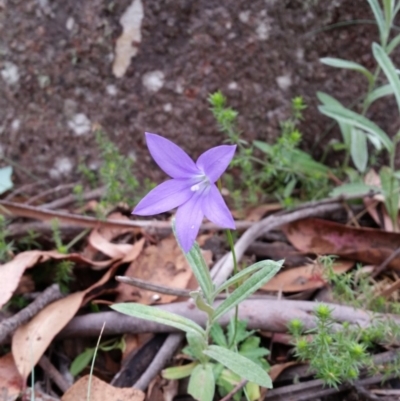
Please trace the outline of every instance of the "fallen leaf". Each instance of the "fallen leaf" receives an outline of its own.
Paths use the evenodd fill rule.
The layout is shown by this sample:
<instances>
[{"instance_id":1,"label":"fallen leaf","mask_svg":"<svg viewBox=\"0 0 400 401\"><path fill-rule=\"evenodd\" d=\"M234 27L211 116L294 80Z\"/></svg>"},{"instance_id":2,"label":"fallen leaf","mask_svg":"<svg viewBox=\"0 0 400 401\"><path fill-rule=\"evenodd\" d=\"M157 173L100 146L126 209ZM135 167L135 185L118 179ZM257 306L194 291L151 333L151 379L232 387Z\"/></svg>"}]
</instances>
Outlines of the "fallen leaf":
<instances>
[{"instance_id":1,"label":"fallen leaf","mask_svg":"<svg viewBox=\"0 0 400 401\"><path fill-rule=\"evenodd\" d=\"M305 219L294 222L283 227L283 229L289 241L300 251L307 253L313 253L319 255L337 255L344 258L375 265L379 265L398 249L400 242L400 234L387 232L378 229L349 227L341 224L319 219ZM390 262L388 267L395 269L400 270L400 256Z\"/></svg>"},{"instance_id":2,"label":"fallen leaf","mask_svg":"<svg viewBox=\"0 0 400 401\"><path fill-rule=\"evenodd\" d=\"M116 40L115 57L112 69L114 75L118 78L124 76L130 64L132 57L136 56L141 40L141 26L144 13L142 2L141 0L134 0L121 17L120 20L123 30L121 36Z\"/></svg>"},{"instance_id":3,"label":"fallen leaf","mask_svg":"<svg viewBox=\"0 0 400 401\"><path fill-rule=\"evenodd\" d=\"M53 339L75 315L81 306L97 295L96 289L106 283L115 272L120 265L116 262L103 276L99 281L84 291L77 292L69 295L48 305L36 315L27 323L19 327L14 334L12 340L12 351L17 368L24 380L26 379Z\"/></svg>"},{"instance_id":4,"label":"fallen leaf","mask_svg":"<svg viewBox=\"0 0 400 401\"><path fill-rule=\"evenodd\" d=\"M111 242L101 235L99 231L95 229L91 231L88 240L91 246L105 255L113 259L120 259L124 258L126 254L130 252L132 248L132 244L116 244Z\"/></svg>"},{"instance_id":5,"label":"fallen leaf","mask_svg":"<svg viewBox=\"0 0 400 401\"><path fill-rule=\"evenodd\" d=\"M136 260L132 262L125 273L125 276L129 276L148 281L154 284L163 285L182 289L186 288L192 275L192 272L174 237L170 236L162 240L156 245L152 245L147 247ZM162 303L169 303L178 297L173 295L160 294L150 291L134 287L120 282L117 288L119 293L116 302L120 302L133 301L145 304Z\"/></svg>"},{"instance_id":6,"label":"fallen leaf","mask_svg":"<svg viewBox=\"0 0 400 401\"><path fill-rule=\"evenodd\" d=\"M270 376L272 381L274 382L279 376L283 371L289 367L300 364L296 361L292 361L288 362L279 364L272 365L268 375Z\"/></svg>"},{"instance_id":7,"label":"fallen leaf","mask_svg":"<svg viewBox=\"0 0 400 401\"><path fill-rule=\"evenodd\" d=\"M83 263L93 267L102 268L109 266L112 262L112 260L98 262L85 258L78 254L62 254L56 251L40 251L34 250L20 253L14 257L11 261L0 266L0 281L2 284L0 288L0 309L10 299L16 289L25 270L31 268L37 264L45 262L51 259L56 259L58 260L65 259L80 263Z\"/></svg>"},{"instance_id":8,"label":"fallen leaf","mask_svg":"<svg viewBox=\"0 0 400 401\"><path fill-rule=\"evenodd\" d=\"M61 401L88 401L88 388L90 384L90 401L143 401L146 395L140 390L133 388L117 388L105 382L94 376L90 378L88 374L80 379L72 386L68 390L62 397Z\"/></svg>"},{"instance_id":9,"label":"fallen leaf","mask_svg":"<svg viewBox=\"0 0 400 401\"><path fill-rule=\"evenodd\" d=\"M245 219L248 221L259 221L268 213L275 212L282 209L282 205L279 203L273 203L271 204L261 205L251 209L246 213L247 218Z\"/></svg>"},{"instance_id":10,"label":"fallen leaf","mask_svg":"<svg viewBox=\"0 0 400 401\"><path fill-rule=\"evenodd\" d=\"M267 291L298 292L317 289L322 287L327 284L323 277L323 268L319 263L307 264L309 265L289 269L280 273L275 276L260 289ZM346 272L354 266L354 261L338 261L333 264L333 269L336 274L340 274Z\"/></svg>"},{"instance_id":11,"label":"fallen leaf","mask_svg":"<svg viewBox=\"0 0 400 401\"><path fill-rule=\"evenodd\" d=\"M5 395L8 397L13 397L18 395L21 391L24 383L22 378L17 368L12 354L8 353L0 358L0 393L2 396Z\"/></svg>"}]
</instances>

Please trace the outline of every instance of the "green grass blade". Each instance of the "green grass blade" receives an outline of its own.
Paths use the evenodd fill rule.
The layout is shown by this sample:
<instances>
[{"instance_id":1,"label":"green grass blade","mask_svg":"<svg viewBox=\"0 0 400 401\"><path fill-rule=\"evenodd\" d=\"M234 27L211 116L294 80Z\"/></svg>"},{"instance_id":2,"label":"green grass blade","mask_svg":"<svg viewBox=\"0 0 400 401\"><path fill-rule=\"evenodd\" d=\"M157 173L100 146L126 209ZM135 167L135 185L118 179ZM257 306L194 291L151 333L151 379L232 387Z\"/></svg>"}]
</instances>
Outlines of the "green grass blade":
<instances>
[{"instance_id":1,"label":"green grass blade","mask_svg":"<svg viewBox=\"0 0 400 401\"><path fill-rule=\"evenodd\" d=\"M205 332L200 326L191 320L170 312L159 309L151 306L134 303L121 303L112 305L111 308L118 312L131 316L171 326L188 333L192 333L204 336Z\"/></svg>"},{"instance_id":2,"label":"green grass blade","mask_svg":"<svg viewBox=\"0 0 400 401\"><path fill-rule=\"evenodd\" d=\"M386 26L386 22L383 15L382 10L377 0L367 0L370 6L373 13L378 26L381 44L386 46L387 31Z\"/></svg>"},{"instance_id":3,"label":"green grass blade","mask_svg":"<svg viewBox=\"0 0 400 401\"><path fill-rule=\"evenodd\" d=\"M371 83L373 82L374 78L373 74L369 71L363 66L355 62L337 58L325 57L327 58L321 58L320 61L324 64L333 67L337 68L348 69L362 73L368 80L370 84Z\"/></svg>"}]
</instances>

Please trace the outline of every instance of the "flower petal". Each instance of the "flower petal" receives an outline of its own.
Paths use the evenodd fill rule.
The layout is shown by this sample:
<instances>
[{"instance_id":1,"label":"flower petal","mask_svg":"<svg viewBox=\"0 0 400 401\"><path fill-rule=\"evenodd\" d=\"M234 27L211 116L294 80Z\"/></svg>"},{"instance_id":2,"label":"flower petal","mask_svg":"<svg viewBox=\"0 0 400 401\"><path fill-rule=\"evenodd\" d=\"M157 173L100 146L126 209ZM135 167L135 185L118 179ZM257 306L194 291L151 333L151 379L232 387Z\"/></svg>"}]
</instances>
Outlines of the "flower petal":
<instances>
[{"instance_id":1,"label":"flower petal","mask_svg":"<svg viewBox=\"0 0 400 401\"><path fill-rule=\"evenodd\" d=\"M196 163L197 167L206 174L212 183L215 183L222 174L227 168L233 157L236 149L236 145L224 145L212 148L202 154L198 159Z\"/></svg>"},{"instance_id":2,"label":"flower petal","mask_svg":"<svg viewBox=\"0 0 400 401\"><path fill-rule=\"evenodd\" d=\"M138 204L131 214L135 214L144 216L153 215L165 212L177 207L188 201L193 195L193 191L190 190L191 183L187 180L183 180L171 179L159 185L147 194Z\"/></svg>"},{"instance_id":3,"label":"flower petal","mask_svg":"<svg viewBox=\"0 0 400 401\"><path fill-rule=\"evenodd\" d=\"M202 198L201 194L196 193L191 199L179 207L176 216L176 230L178 239L180 244L182 248L186 254L190 250L194 243L204 216L201 205L202 203Z\"/></svg>"},{"instance_id":4,"label":"flower petal","mask_svg":"<svg viewBox=\"0 0 400 401\"><path fill-rule=\"evenodd\" d=\"M199 174L199 171L192 159L179 147L169 140L158 135L149 133L146 133L146 140L148 148L153 158L160 168L172 178L187 178Z\"/></svg>"},{"instance_id":5,"label":"flower petal","mask_svg":"<svg viewBox=\"0 0 400 401\"><path fill-rule=\"evenodd\" d=\"M208 193L202 201L202 210L205 216L211 221L217 225L224 228L236 229L235 223L233 217L219 191L215 185L212 185Z\"/></svg>"}]
</instances>

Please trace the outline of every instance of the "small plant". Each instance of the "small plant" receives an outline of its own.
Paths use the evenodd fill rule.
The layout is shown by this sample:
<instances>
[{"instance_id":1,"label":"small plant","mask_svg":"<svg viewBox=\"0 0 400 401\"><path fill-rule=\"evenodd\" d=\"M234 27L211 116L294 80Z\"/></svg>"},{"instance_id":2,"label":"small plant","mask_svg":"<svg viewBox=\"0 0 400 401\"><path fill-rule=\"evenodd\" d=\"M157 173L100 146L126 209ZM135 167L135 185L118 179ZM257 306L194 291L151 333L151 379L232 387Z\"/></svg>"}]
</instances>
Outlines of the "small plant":
<instances>
[{"instance_id":1,"label":"small plant","mask_svg":"<svg viewBox=\"0 0 400 401\"><path fill-rule=\"evenodd\" d=\"M95 346L96 347L87 348L72 361L70 368L70 372L74 377L80 374L85 368L89 366L95 355L97 349L102 351L107 352L114 350L121 350L123 353L127 345L126 344L122 336L121 338L116 340L112 339L107 340Z\"/></svg>"},{"instance_id":2,"label":"small plant","mask_svg":"<svg viewBox=\"0 0 400 401\"><path fill-rule=\"evenodd\" d=\"M141 215L153 215L178 207L173 229L176 238L198 282L200 290L191 292L191 296L197 308L205 313L207 318L205 329L191 320L172 313L145 305L132 303L128 304L115 304L111 308L128 315L169 325L185 332L191 356L195 360L193 368L187 367L190 377L188 391L197 401L212 401L221 372L216 368L219 364L240 377L258 385L270 388L273 384L264 367L247 356L242 355L238 350L239 334L244 331L240 329L236 310L232 324L231 344L219 337L221 345L210 344L211 333L219 330L215 324L221 316L234 309L245 299L260 288L279 271L283 262L265 261L259 262L238 272L234 250L232 254L234 261L234 275L217 288L212 281L208 267L195 240L204 216L222 227L232 227L233 219L215 183L227 168L234 154L235 146L221 146L213 148L202 154L195 164L184 151L171 142L157 135L146 133L146 139L150 152L159 166L172 178L154 189L141 200L133 212ZM217 306L214 302L218 294L227 292L231 288L235 289Z\"/></svg>"},{"instance_id":3,"label":"small plant","mask_svg":"<svg viewBox=\"0 0 400 401\"><path fill-rule=\"evenodd\" d=\"M334 321L332 318L332 312L327 305L321 304L315 308L315 315L317 320L315 329L304 332L303 325L300 320L292 320L289 326L289 330L294 339L295 347L295 355L302 361L308 361L310 365L310 369L315 371L316 376L324 381L327 385L336 387L344 381L350 381L358 379L361 367L372 365L371 357L367 352L366 345L359 339L359 330L355 330L347 324L343 325L342 330L338 331L333 330Z\"/></svg>"},{"instance_id":4,"label":"small plant","mask_svg":"<svg viewBox=\"0 0 400 401\"><path fill-rule=\"evenodd\" d=\"M236 327L234 325L234 320L231 320L227 328L226 334L217 322L211 327L210 334L213 343L224 348L229 348L229 345L236 340L237 348L239 354L251 360L266 371L269 371L269 365L264 357L269 355L269 350L260 346L260 337L254 335L255 332L246 330L246 321L239 321ZM217 363L211 363L219 393L222 397L228 394L241 381L241 377L222 365ZM189 376L194 369L199 363L196 358L196 353L189 345L181 351L190 359L195 362L182 366L167 368L162 373L163 377L167 379L174 380L181 379ZM244 391L248 400L252 401L260 398L260 387L255 383L247 382L244 389L245 390L237 392L233 398L237 401L241 400L243 391Z\"/></svg>"},{"instance_id":5,"label":"small plant","mask_svg":"<svg viewBox=\"0 0 400 401\"><path fill-rule=\"evenodd\" d=\"M377 66L374 71L370 71L363 66L355 62L336 58L324 58L320 60L325 64L334 67L348 69L361 73L368 80L368 87L362 102L359 106L360 112L356 112L347 108L334 98L324 93L318 93L318 97L322 104L318 109L324 114L338 122L343 137L343 147L351 158L356 169L361 173L365 172L369 164L368 142L379 152L385 148L389 156L389 166L384 166L380 168L381 191L384 196L386 209L392 221L395 232L399 229L397 220L400 188L399 180L400 174L395 169L395 159L397 144L400 138L400 130L392 139L379 127L365 116L372 103L385 96L394 95L400 111L400 81L397 70L390 57L391 52L400 44L400 34L389 40L394 20L400 9L400 2L396 0L383 0L383 9L380 5L378 0L367 0L373 12L379 31L380 44L372 43L372 50ZM363 180L359 179L354 182L337 188L331 195L335 195L371 190L377 188L361 184ZM382 72L389 83L380 86ZM348 156L345 161L345 167L347 164Z\"/></svg>"},{"instance_id":6,"label":"small plant","mask_svg":"<svg viewBox=\"0 0 400 401\"><path fill-rule=\"evenodd\" d=\"M0 263L2 263L6 262L11 258L13 250L13 242L7 242L6 238L7 236L7 225L6 220L4 216L0 215Z\"/></svg>"},{"instance_id":7,"label":"small plant","mask_svg":"<svg viewBox=\"0 0 400 401\"><path fill-rule=\"evenodd\" d=\"M120 203L124 203L129 204L138 200L146 192L155 186L150 180L145 180L141 185L132 172L134 171L134 162L130 157L126 157L121 154L116 146L107 136L103 130L99 129L95 132L96 140L102 162L97 174L85 165L81 163L78 169L92 188L102 185L105 186L105 192L101 199L102 206L114 205ZM74 191L78 197L83 195L81 186L77 186Z\"/></svg>"},{"instance_id":8,"label":"small plant","mask_svg":"<svg viewBox=\"0 0 400 401\"><path fill-rule=\"evenodd\" d=\"M302 137L297 125L302 118L302 112L306 107L302 98L298 96L292 100L292 116L281 123L281 135L273 146L262 141L255 141L251 144L241 138L241 134L236 127L237 112L226 105L227 101L224 95L219 91L209 95L209 102L211 106L211 110L217 122L219 129L227 135L229 142L236 144L238 148L238 153L231 166L240 168L242 182L248 195L250 203L256 203L262 193L274 194L284 205L289 206L293 204L293 195L296 190L300 199L322 198L329 190L328 181L328 168L312 159L309 155L298 148ZM232 193L233 197L243 198L242 189ZM256 152L262 152L262 158L256 156Z\"/></svg>"}]
</instances>

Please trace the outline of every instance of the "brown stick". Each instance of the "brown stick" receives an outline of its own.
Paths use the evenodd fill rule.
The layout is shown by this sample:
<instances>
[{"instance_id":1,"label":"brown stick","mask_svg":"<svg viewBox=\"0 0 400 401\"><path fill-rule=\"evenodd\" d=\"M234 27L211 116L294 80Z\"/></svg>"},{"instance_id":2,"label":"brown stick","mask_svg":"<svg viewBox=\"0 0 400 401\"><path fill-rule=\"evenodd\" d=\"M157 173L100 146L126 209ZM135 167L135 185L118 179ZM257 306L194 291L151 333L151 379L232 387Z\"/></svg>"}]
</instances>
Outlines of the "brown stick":
<instances>
[{"instance_id":1,"label":"brown stick","mask_svg":"<svg viewBox=\"0 0 400 401\"><path fill-rule=\"evenodd\" d=\"M42 309L47 305L63 296L61 293L57 284L54 284L49 287L31 303L25 308L13 316L4 320L0 324L0 344L11 334L20 326L28 321Z\"/></svg>"},{"instance_id":2,"label":"brown stick","mask_svg":"<svg viewBox=\"0 0 400 401\"><path fill-rule=\"evenodd\" d=\"M224 397L219 401L228 401L247 384L248 380L244 379L243 379Z\"/></svg>"},{"instance_id":3,"label":"brown stick","mask_svg":"<svg viewBox=\"0 0 400 401\"><path fill-rule=\"evenodd\" d=\"M41 368L47 373L50 378L57 386L60 390L64 393L68 390L70 386L64 378L51 362L44 354L40 359L38 363Z\"/></svg>"}]
</instances>

